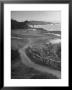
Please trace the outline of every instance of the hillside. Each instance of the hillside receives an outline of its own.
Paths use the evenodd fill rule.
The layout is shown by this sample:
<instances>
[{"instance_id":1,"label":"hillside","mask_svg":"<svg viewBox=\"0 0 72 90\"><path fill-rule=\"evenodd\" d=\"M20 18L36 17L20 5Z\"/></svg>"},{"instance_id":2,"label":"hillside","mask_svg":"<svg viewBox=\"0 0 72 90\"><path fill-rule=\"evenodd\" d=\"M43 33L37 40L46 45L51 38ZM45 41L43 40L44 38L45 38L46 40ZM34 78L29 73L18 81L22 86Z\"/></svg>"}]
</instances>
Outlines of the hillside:
<instances>
[{"instance_id":1,"label":"hillside","mask_svg":"<svg viewBox=\"0 0 72 90\"><path fill-rule=\"evenodd\" d=\"M52 24L52 22L48 22L42 21L29 21L29 24L32 25L41 25Z\"/></svg>"},{"instance_id":2,"label":"hillside","mask_svg":"<svg viewBox=\"0 0 72 90\"><path fill-rule=\"evenodd\" d=\"M51 22L37 21L29 21L19 22L15 20L11 20L11 30L14 31L12 30L17 31L18 30L22 31L22 30L28 33L28 32L31 33L29 32L34 33L43 33L41 34L45 33L48 33L61 34L60 27L60 25L56 26L57 25L54 25L55 24ZM51 25L52 23L53 25Z\"/></svg>"},{"instance_id":3,"label":"hillside","mask_svg":"<svg viewBox=\"0 0 72 90\"><path fill-rule=\"evenodd\" d=\"M15 20L12 19L11 22L11 29L19 29L30 28L29 25L43 25L52 24L56 24L52 22L39 21L29 21L19 22Z\"/></svg>"},{"instance_id":4,"label":"hillside","mask_svg":"<svg viewBox=\"0 0 72 90\"><path fill-rule=\"evenodd\" d=\"M29 26L29 22L27 21L23 22L19 22L15 20L11 20L11 28L12 30L17 29L24 29L31 28Z\"/></svg>"}]
</instances>

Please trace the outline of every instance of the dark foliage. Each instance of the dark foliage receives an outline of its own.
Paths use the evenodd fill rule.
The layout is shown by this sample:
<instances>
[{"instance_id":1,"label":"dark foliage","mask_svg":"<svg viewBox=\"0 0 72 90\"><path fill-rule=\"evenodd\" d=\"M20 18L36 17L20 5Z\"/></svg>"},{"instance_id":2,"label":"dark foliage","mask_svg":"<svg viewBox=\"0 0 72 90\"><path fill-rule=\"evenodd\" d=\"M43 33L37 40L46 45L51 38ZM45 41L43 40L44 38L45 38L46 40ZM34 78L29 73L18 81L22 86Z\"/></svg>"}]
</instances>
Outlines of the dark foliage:
<instances>
[{"instance_id":1,"label":"dark foliage","mask_svg":"<svg viewBox=\"0 0 72 90\"><path fill-rule=\"evenodd\" d=\"M61 59L61 45L59 44L57 48L56 54L57 54L60 59Z\"/></svg>"},{"instance_id":2,"label":"dark foliage","mask_svg":"<svg viewBox=\"0 0 72 90\"><path fill-rule=\"evenodd\" d=\"M60 46L58 45L53 46L51 43L47 45L43 45L42 48L40 45L40 48L35 47L37 48L33 47L34 48L29 47L27 48L25 52L26 52L27 56L34 62L38 64L39 64L51 67L52 68L54 68L60 70L61 68L61 62L60 64L61 59L60 56L61 58L60 53L61 53Z\"/></svg>"},{"instance_id":3,"label":"dark foliage","mask_svg":"<svg viewBox=\"0 0 72 90\"><path fill-rule=\"evenodd\" d=\"M18 51L19 50L13 50L12 48L11 53L11 61L15 61L14 62L19 59L20 59L20 55Z\"/></svg>"},{"instance_id":4,"label":"dark foliage","mask_svg":"<svg viewBox=\"0 0 72 90\"><path fill-rule=\"evenodd\" d=\"M12 30L17 29L24 29L31 28L29 26L29 22L27 21L23 22L19 22L15 20L11 20L11 29L14 29Z\"/></svg>"}]
</instances>

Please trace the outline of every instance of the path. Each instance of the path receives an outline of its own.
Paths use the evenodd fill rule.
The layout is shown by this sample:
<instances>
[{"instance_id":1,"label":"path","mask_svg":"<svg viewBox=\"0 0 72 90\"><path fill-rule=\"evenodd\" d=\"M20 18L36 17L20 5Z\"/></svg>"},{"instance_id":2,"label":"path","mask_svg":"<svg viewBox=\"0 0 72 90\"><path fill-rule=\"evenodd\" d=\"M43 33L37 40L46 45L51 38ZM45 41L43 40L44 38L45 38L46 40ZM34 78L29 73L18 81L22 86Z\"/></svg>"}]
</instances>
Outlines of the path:
<instances>
[{"instance_id":1,"label":"path","mask_svg":"<svg viewBox=\"0 0 72 90\"><path fill-rule=\"evenodd\" d=\"M28 41L30 42L23 47L24 48L19 49L19 50L21 57L22 63L28 66L29 67L31 67L41 72L48 73L48 74L52 74L58 78L60 79L61 77L61 72L57 70L51 69L47 67L37 64L31 61L25 53L25 49L29 46L31 45L31 40Z\"/></svg>"}]
</instances>

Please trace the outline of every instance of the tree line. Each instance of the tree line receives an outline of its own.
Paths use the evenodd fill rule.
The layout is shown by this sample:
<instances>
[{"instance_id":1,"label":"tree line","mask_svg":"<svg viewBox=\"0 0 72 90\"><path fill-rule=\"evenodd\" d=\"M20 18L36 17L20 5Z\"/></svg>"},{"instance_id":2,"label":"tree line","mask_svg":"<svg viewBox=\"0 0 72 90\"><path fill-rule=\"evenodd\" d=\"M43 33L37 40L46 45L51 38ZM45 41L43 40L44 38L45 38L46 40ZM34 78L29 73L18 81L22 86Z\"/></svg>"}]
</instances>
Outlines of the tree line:
<instances>
[{"instance_id":1,"label":"tree line","mask_svg":"<svg viewBox=\"0 0 72 90\"><path fill-rule=\"evenodd\" d=\"M11 29L25 29L30 28L29 25L29 21L19 22L15 20L11 19Z\"/></svg>"}]
</instances>

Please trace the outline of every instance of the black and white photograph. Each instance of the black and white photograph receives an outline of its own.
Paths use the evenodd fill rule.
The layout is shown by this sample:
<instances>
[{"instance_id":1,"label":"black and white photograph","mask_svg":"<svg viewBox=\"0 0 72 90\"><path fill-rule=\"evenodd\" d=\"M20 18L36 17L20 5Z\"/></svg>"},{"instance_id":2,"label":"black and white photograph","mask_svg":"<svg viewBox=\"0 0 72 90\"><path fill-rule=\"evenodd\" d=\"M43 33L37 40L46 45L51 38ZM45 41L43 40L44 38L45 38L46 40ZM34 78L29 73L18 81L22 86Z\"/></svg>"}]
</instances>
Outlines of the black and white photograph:
<instances>
[{"instance_id":1,"label":"black and white photograph","mask_svg":"<svg viewBox=\"0 0 72 90\"><path fill-rule=\"evenodd\" d=\"M68 22L68 4L5 4L4 7L4 86L59 86L68 85Z\"/></svg>"},{"instance_id":2,"label":"black and white photograph","mask_svg":"<svg viewBox=\"0 0 72 90\"><path fill-rule=\"evenodd\" d=\"M61 12L59 11L11 11L11 79L60 79L61 77Z\"/></svg>"}]
</instances>

